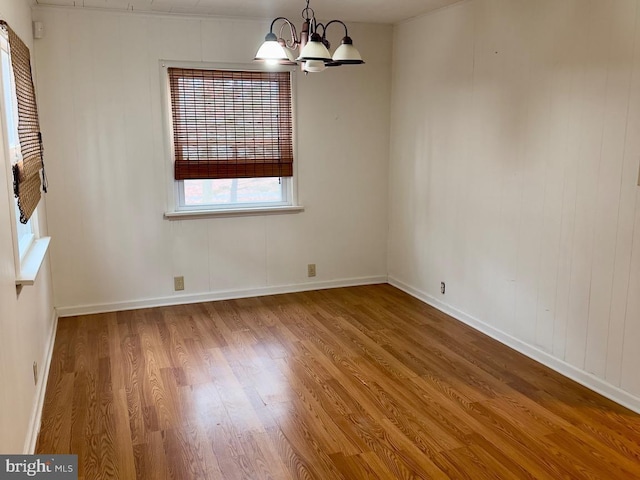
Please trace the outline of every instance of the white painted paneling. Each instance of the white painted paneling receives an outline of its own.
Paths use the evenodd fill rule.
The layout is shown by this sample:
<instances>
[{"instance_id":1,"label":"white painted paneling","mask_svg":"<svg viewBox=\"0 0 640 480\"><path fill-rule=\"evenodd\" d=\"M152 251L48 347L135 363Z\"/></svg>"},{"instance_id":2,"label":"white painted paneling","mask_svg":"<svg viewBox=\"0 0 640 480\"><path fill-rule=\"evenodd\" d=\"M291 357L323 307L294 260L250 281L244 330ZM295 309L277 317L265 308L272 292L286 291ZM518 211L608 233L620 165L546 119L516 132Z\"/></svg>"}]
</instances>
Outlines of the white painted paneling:
<instances>
[{"instance_id":1,"label":"white painted paneling","mask_svg":"<svg viewBox=\"0 0 640 480\"><path fill-rule=\"evenodd\" d=\"M640 73L638 5L635 0L543 0L539 1L471 0L395 27L389 202L389 275L395 282L508 336L532 351L543 351L559 362L639 396L640 334L640 218L637 179L640 139L636 134L640 121ZM439 280L447 280L447 294L439 294Z\"/></svg>"},{"instance_id":2,"label":"white painted paneling","mask_svg":"<svg viewBox=\"0 0 640 480\"><path fill-rule=\"evenodd\" d=\"M267 274L266 270L267 254L265 221L269 220L264 216L254 216L243 218L220 218L209 221L209 266L209 274L212 291L222 291L257 288L267 286L266 278Z\"/></svg>"},{"instance_id":3,"label":"white painted paneling","mask_svg":"<svg viewBox=\"0 0 640 480\"><path fill-rule=\"evenodd\" d=\"M607 73L606 102L602 143L598 172L598 185L596 194L596 202L594 238L594 256L591 275L590 296L587 337L585 370L603 379L606 374L607 351L612 297L612 293L618 231L621 187L625 145L626 129L628 120L629 92L633 66L634 30L637 18L637 0L621 0L610 5L612 12L612 25L609 48Z\"/></svg>"},{"instance_id":4,"label":"white painted paneling","mask_svg":"<svg viewBox=\"0 0 640 480\"><path fill-rule=\"evenodd\" d=\"M173 261L172 277L167 279L173 291L173 277L182 276L186 278L185 291L179 291L175 294L208 292L212 290L211 285L209 262L202 260L210 257L209 234L209 226L207 221L182 221L170 222L172 245L171 257ZM193 254L194 251L202 254L203 258Z\"/></svg>"},{"instance_id":5,"label":"white painted paneling","mask_svg":"<svg viewBox=\"0 0 640 480\"><path fill-rule=\"evenodd\" d=\"M25 287L17 295L15 283L16 277L11 229L13 204L11 180L7 178L7 160L4 155L4 134L0 130L0 386L0 452L7 454L29 453L34 428L38 428L35 421L38 416L39 396L43 383L42 374L52 333L54 319L49 262L46 257L34 286ZM30 5L22 0L3 0L0 4L0 18L6 21L24 42L33 50ZM38 206L40 234L47 235L45 199ZM41 378L38 386L34 385L32 367L34 360L40 364ZM45 150L49 144L45 141Z\"/></svg>"},{"instance_id":6,"label":"white painted paneling","mask_svg":"<svg viewBox=\"0 0 640 480\"><path fill-rule=\"evenodd\" d=\"M538 266L538 298L536 308L536 346L546 352L553 352L564 359L568 286L568 277L570 271L569 253L573 231L573 223L565 221L573 215L566 211L575 206L575 184L574 179L579 157L573 153L572 141L578 128L574 121L580 100L579 93L573 86L581 78L581 70L573 67L574 59L579 57L582 38L581 21L571 21L562 28L554 28L546 32L548 41L547 62L554 67L546 71L550 89L548 127L548 143L549 149L546 160L544 187L544 201L541 234L540 260ZM563 21L553 15L553 10L546 7L546 11L552 13L544 21L554 23ZM562 49L552 48L557 44L567 45ZM571 5L562 6L566 10Z\"/></svg>"},{"instance_id":7,"label":"white painted paneling","mask_svg":"<svg viewBox=\"0 0 640 480\"><path fill-rule=\"evenodd\" d=\"M566 71L569 76L570 90L564 94L564 107L556 115L567 119L568 129L564 140L566 144L562 202L559 207L562 211L560 235L560 253L558 267L558 275L553 332L553 355L564 360L566 350L567 328L569 320L570 295L572 286L573 262L572 255L576 230L576 194L578 186L578 178L583 164L580 149L582 138L583 99L584 91L580 88L588 66L590 52L583 47L587 43L589 31L587 27L590 13L589 8L582 8L574 2L566 5L563 11L565 19L571 19L568 23L571 36L565 39L566 50L568 55L555 70Z\"/></svg>"},{"instance_id":8,"label":"white painted paneling","mask_svg":"<svg viewBox=\"0 0 640 480\"><path fill-rule=\"evenodd\" d=\"M638 365L640 365L640 323L640 295L636 292L640 292L640 194L636 194L635 211L635 224L633 236L633 244L630 273L626 310L624 335L622 355L622 364L621 387L640 397L640 375L638 371Z\"/></svg>"},{"instance_id":9,"label":"white painted paneling","mask_svg":"<svg viewBox=\"0 0 640 480\"><path fill-rule=\"evenodd\" d=\"M583 46L588 53L586 64L579 87L582 93L582 109L580 118L579 165L577 177L576 210L573 243L571 253L572 268L571 272L565 358L566 362L584 369L589 309L590 292L594 254L595 217L598 180L598 172L602 147L606 105L607 68L612 25L612 12L609 2L588 2L581 7L589 10L586 27L589 34Z\"/></svg>"},{"instance_id":10,"label":"white painted paneling","mask_svg":"<svg viewBox=\"0 0 640 480\"><path fill-rule=\"evenodd\" d=\"M49 201L51 235L66 240L51 244L56 306L67 309L84 306L131 304L186 295L214 294L227 291L259 291L272 287L307 283L306 264L317 263L318 281L329 282L386 275L387 179L389 136L391 26L353 24L348 30L367 62L364 66L345 66L315 75L296 74L297 179L304 212L288 215L167 221L163 217L171 202L171 167L166 150L159 60L250 63L269 26L264 21L144 15L73 9L35 8L34 17L46 24L47 36L37 43L38 77L47 107L42 113L44 137L58 135L65 140L56 142L46 149L53 165ZM185 276L185 293L173 292L173 276ZM59 99L69 102L64 111L55 111L62 106Z\"/></svg>"},{"instance_id":11,"label":"white painted paneling","mask_svg":"<svg viewBox=\"0 0 640 480\"><path fill-rule=\"evenodd\" d=\"M625 126L624 161L622 170L620 196L617 214L618 227L616 241L614 273L606 361L606 380L617 385L621 384L621 380L623 359L635 354L632 348L624 351L626 319L638 318L640 310L628 310L628 301L637 296L631 288L630 277L633 271L636 279L640 267L636 256L636 264L632 264L632 254L638 251L638 246L633 245L637 227L640 223L636 219L639 188L633 179L640 163L640 158L637 153L640 149L640 138L636 133L640 128L640 28L635 28L633 70L630 87L630 98L627 107L628 122ZM636 13L636 25L640 25L640 7ZM626 361L627 370L631 363Z\"/></svg>"},{"instance_id":12,"label":"white painted paneling","mask_svg":"<svg viewBox=\"0 0 640 480\"><path fill-rule=\"evenodd\" d=\"M269 30L269 22L246 21L238 19L224 21L203 19L201 28L202 60L209 62L226 62L230 63L247 62L247 58L239 57L238 51L251 52L264 41L264 37ZM219 47L233 44L233 48L221 48Z\"/></svg>"}]
</instances>

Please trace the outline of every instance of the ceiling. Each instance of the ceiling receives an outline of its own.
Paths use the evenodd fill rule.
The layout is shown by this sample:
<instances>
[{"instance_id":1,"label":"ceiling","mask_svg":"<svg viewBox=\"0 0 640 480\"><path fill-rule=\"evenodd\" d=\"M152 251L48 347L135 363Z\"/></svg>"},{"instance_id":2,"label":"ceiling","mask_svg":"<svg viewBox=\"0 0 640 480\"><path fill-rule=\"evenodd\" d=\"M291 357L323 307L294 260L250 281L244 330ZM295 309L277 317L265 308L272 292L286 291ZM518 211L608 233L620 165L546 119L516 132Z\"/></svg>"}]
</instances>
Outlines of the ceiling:
<instances>
[{"instance_id":1,"label":"ceiling","mask_svg":"<svg viewBox=\"0 0 640 480\"><path fill-rule=\"evenodd\" d=\"M299 19L306 0L36 0L36 4L125 11L204 15L262 18L272 18L278 16L286 16L293 21ZM310 7L316 11L316 17L320 19L338 19L350 22L396 23L448 5L456 3L461 0L310 0Z\"/></svg>"}]
</instances>

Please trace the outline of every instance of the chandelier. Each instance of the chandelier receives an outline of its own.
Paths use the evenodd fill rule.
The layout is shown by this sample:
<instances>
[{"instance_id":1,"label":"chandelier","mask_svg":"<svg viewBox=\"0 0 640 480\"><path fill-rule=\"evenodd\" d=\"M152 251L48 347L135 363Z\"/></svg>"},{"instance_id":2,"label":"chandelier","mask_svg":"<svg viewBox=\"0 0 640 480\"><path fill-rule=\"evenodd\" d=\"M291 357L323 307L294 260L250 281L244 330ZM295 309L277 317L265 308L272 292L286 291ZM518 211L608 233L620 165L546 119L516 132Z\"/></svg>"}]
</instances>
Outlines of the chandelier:
<instances>
[{"instance_id":1,"label":"chandelier","mask_svg":"<svg viewBox=\"0 0 640 480\"><path fill-rule=\"evenodd\" d=\"M304 21L299 37L293 23L285 17L278 17L273 20L264 42L259 49L254 60L266 63L270 65L295 65L300 64L305 73L323 71L325 68L350 64L364 64L359 52L353 45L352 39L348 35L347 25L339 20L332 20L325 24L316 21L314 10L309 7L309 0L306 0L306 6L302 11L301 15ZM344 36L339 47L335 51L332 56L329 50L330 44L326 37L327 28L333 24L341 24L344 28ZM278 22L281 22L278 36L274 32L274 28ZM292 52L299 48L299 55L296 59ZM288 35L286 39L282 36Z\"/></svg>"}]
</instances>

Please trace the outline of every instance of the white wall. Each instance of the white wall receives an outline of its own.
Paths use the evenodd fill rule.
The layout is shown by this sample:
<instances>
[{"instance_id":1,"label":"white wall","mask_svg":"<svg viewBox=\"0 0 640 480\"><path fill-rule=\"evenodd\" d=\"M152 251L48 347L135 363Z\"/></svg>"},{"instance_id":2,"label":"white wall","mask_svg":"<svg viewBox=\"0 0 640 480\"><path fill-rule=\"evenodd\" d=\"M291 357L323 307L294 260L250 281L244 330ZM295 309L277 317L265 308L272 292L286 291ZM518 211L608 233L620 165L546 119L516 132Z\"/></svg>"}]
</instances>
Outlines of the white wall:
<instances>
[{"instance_id":1,"label":"white wall","mask_svg":"<svg viewBox=\"0 0 640 480\"><path fill-rule=\"evenodd\" d=\"M162 219L168 204L166 184L171 172L167 165L162 122L159 59L216 62L249 63L268 29L268 21L142 15L36 7L33 17L44 22L45 38L36 42L36 52L43 132L47 141L49 176L48 217L52 238L52 262L55 304L62 313L69 313L175 301L263 291L284 286L302 287L308 282L306 264L316 262L319 285L386 279L387 171L389 140L391 26L350 25L350 34L368 63L360 67L342 67L316 75L297 75L298 174L299 197L306 210L300 214L173 221ZM173 292L173 276L185 276L185 298Z\"/></svg>"},{"instance_id":2,"label":"white wall","mask_svg":"<svg viewBox=\"0 0 640 480\"><path fill-rule=\"evenodd\" d=\"M389 273L391 281L594 387L640 409L640 189L637 185L640 153L640 5L636 0L472 0L399 25L395 30L392 99L392 143L390 165L390 206ZM446 295L440 295L440 281L446 281Z\"/></svg>"},{"instance_id":3,"label":"white wall","mask_svg":"<svg viewBox=\"0 0 640 480\"><path fill-rule=\"evenodd\" d=\"M34 361L39 362L42 380L46 357L54 323L49 262L45 262L34 286L24 287L18 296L15 281L16 276L11 225L13 221L13 200L10 188L11 179L7 175L3 133L0 128L0 453L22 453L30 449L33 431L31 423L36 413L40 390L34 385L32 367ZM0 18L7 22L33 52L30 4L24 0L3 0L0 6ZM38 207L41 234L46 235L46 223L45 200Z\"/></svg>"}]
</instances>

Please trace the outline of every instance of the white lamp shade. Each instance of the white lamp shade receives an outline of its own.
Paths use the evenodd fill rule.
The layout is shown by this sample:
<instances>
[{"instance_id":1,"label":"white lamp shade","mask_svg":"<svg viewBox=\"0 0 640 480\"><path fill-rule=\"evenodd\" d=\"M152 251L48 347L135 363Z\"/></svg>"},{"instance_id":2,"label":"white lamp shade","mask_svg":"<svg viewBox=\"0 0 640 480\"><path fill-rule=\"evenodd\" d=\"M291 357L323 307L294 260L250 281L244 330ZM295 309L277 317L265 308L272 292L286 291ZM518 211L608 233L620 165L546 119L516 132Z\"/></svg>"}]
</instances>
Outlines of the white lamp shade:
<instances>
[{"instance_id":1,"label":"white lamp shade","mask_svg":"<svg viewBox=\"0 0 640 480\"><path fill-rule=\"evenodd\" d=\"M324 62L320 60L307 60L309 61L305 61L303 69L307 72L313 73L317 73L322 71L326 69L326 66Z\"/></svg>"},{"instance_id":2,"label":"white lamp shade","mask_svg":"<svg viewBox=\"0 0 640 480\"><path fill-rule=\"evenodd\" d=\"M292 60L287 54L286 49L282 46L275 40L266 40L261 46L257 52L254 60L271 61L285 61L287 62Z\"/></svg>"},{"instance_id":3,"label":"white lamp shade","mask_svg":"<svg viewBox=\"0 0 640 480\"><path fill-rule=\"evenodd\" d=\"M342 43L336 50L333 56L333 61L342 64L362 64L364 63L358 50L350 43Z\"/></svg>"},{"instance_id":4,"label":"white lamp shade","mask_svg":"<svg viewBox=\"0 0 640 480\"><path fill-rule=\"evenodd\" d=\"M319 41L312 40L307 43L300 53L300 55L296 61L301 61L316 60L325 62L326 61L331 61L331 55L327 48Z\"/></svg>"}]
</instances>

